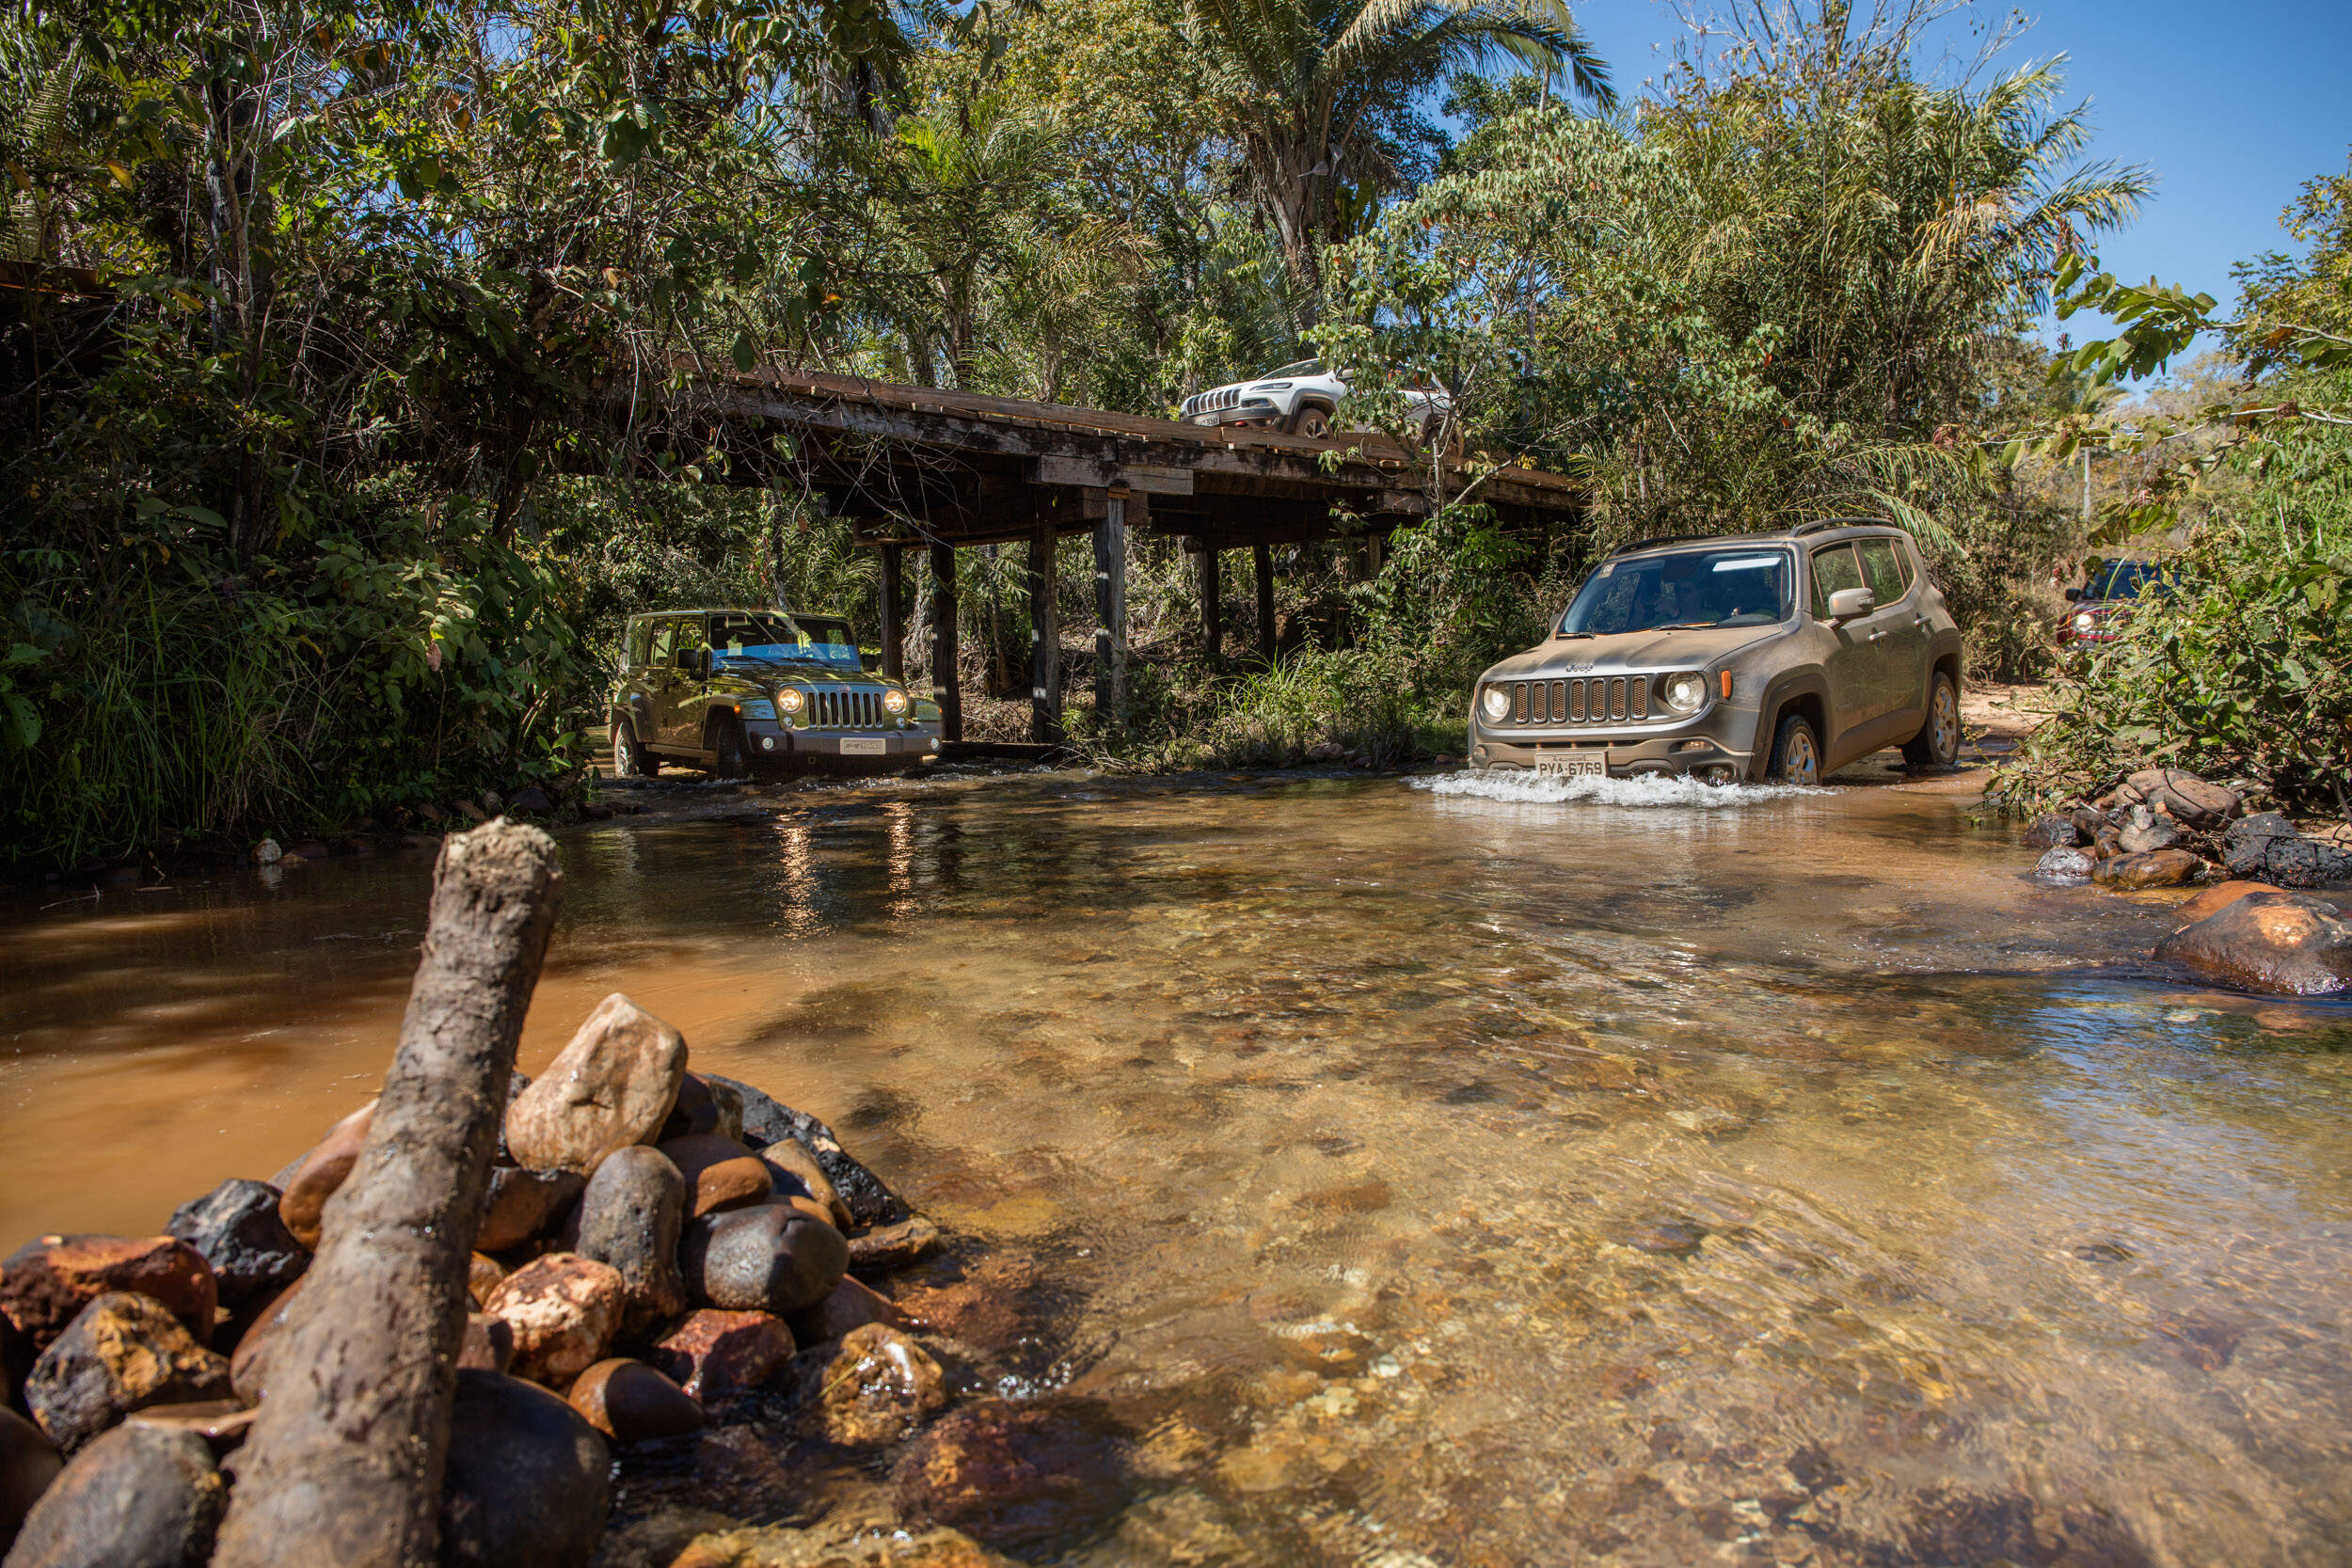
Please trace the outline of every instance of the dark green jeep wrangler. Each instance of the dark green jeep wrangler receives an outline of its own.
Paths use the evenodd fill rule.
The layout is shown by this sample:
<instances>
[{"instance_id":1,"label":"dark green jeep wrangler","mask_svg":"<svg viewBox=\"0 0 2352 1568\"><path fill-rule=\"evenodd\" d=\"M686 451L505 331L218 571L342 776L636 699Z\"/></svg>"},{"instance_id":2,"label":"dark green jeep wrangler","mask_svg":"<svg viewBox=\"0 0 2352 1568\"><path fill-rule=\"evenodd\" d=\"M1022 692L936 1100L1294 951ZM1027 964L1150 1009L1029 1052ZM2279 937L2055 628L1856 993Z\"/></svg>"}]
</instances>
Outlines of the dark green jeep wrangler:
<instances>
[{"instance_id":1,"label":"dark green jeep wrangler","mask_svg":"<svg viewBox=\"0 0 2352 1568\"><path fill-rule=\"evenodd\" d=\"M627 625L619 678L609 706L615 770L623 777L650 777L666 760L691 764L723 778L788 770L889 771L937 758L941 718L934 703L912 695L902 684L866 672L848 623L840 617L727 607L637 614Z\"/></svg>"}]
</instances>

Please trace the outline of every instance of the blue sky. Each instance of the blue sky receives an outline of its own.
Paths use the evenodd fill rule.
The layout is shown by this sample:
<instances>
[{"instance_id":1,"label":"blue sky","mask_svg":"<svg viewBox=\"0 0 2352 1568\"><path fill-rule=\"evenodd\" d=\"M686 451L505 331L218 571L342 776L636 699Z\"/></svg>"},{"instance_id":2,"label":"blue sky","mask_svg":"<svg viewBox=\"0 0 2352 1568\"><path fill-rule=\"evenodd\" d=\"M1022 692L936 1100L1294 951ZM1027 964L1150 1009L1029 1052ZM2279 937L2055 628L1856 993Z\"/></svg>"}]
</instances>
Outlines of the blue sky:
<instances>
[{"instance_id":1,"label":"blue sky","mask_svg":"<svg viewBox=\"0 0 2352 1568\"><path fill-rule=\"evenodd\" d=\"M2135 224L2100 243L2101 259L2111 272L2135 282L2153 276L2211 293L2227 309L2234 299L2231 263L2288 244L2277 219L2305 180L2345 168L2352 121L2352 0L2051 0L2021 8L2031 27L2003 59L2014 63L2064 52L2071 99L2090 98L2094 156L2151 166L2158 185ZM1621 94L1662 72L1672 56L1652 44L1670 44L1679 31L1671 10L1655 0L1572 0L1574 14L1613 69Z\"/></svg>"}]
</instances>

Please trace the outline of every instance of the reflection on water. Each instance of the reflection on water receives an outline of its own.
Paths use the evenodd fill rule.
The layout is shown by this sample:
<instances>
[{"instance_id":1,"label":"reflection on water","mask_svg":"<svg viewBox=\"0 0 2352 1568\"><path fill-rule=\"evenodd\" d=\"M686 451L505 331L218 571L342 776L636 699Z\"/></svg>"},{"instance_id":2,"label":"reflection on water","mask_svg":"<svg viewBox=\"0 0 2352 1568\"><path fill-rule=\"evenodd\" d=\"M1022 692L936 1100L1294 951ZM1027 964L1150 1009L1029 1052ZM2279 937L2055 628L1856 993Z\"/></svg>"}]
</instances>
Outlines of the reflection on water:
<instances>
[{"instance_id":1,"label":"reflection on water","mask_svg":"<svg viewBox=\"0 0 2352 1568\"><path fill-rule=\"evenodd\" d=\"M2166 928L2163 903L2031 887L2010 840L1974 831L1950 794L1887 788L1623 804L1367 784L1063 780L805 792L772 816L604 832L566 841L567 909L524 1043L525 1067L545 1061L599 994L621 988L684 1027L698 1057L822 1115L921 1207L1031 1259L1054 1287L1057 1370L1137 1432L1129 1511L1083 1560L1152 1562L2314 1562L2352 1537L2345 1307L2352 1277L2345 1013L2181 989L2136 959ZM17 962L0 985L0 1243L44 1228L153 1228L175 1202L229 1174L267 1174L372 1088L392 1043L430 866L421 858L315 865L289 876L0 911Z\"/></svg>"}]
</instances>

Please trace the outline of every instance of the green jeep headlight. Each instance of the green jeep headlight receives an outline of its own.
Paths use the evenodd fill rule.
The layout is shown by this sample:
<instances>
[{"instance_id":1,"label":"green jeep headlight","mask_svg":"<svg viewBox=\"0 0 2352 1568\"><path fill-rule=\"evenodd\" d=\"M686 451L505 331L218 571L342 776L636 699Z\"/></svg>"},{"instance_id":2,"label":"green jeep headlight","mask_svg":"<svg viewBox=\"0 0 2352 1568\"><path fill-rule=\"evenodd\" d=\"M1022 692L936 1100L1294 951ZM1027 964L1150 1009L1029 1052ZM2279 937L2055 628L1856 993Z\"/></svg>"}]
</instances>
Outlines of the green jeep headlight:
<instances>
[{"instance_id":1,"label":"green jeep headlight","mask_svg":"<svg viewBox=\"0 0 2352 1568\"><path fill-rule=\"evenodd\" d=\"M882 705L886 712L894 716L899 716L906 713L910 705L910 701L906 692L902 689L893 688L885 691L882 700Z\"/></svg>"},{"instance_id":2,"label":"green jeep headlight","mask_svg":"<svg viewBox=\"0 0 2352 1568\"><path fill-rule=\"evenodd\" d=\"M806 694L797 688L783 688L776 693L775 705L778 712L787 717L798 716L806 705Z\"/></svg>"}]
</instances>

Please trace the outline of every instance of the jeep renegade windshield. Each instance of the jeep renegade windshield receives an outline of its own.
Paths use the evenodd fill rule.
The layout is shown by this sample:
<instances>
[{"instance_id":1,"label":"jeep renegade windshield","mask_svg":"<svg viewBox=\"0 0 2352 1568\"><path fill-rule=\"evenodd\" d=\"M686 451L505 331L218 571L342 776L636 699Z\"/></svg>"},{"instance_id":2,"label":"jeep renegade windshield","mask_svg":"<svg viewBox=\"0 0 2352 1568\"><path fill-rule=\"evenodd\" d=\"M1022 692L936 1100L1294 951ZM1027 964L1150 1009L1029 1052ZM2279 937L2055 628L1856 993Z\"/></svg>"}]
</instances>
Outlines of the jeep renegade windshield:
<instances>
[{"instance_id":1,"label":"jeep renegade windshield","mask_svg":"<svg viewBox=\"0 0 2352 1568\"><path fill-rule=\"evenodd\" d=\"M1564 638L1598 637L1654 630L1772 625L1788 618L1793 610L1789 552L1776 546L1736 546L1610 560L1590 577L1562 618L1556 635Z\"/></svg>"},{"instance_id":2,"label":"jeep renegade windshield","mask_svg":"<svg viewBox=\"0 0 2352 1568\"><path fill-rule=\"evenodd\" d=\"M817 663L838 669L858 670L862 668L857 647L846 622L813 617L798 618L732 613L711 617L709 636L714 654L724 660L753 663Z\"/></svg>"}]
</instances>

